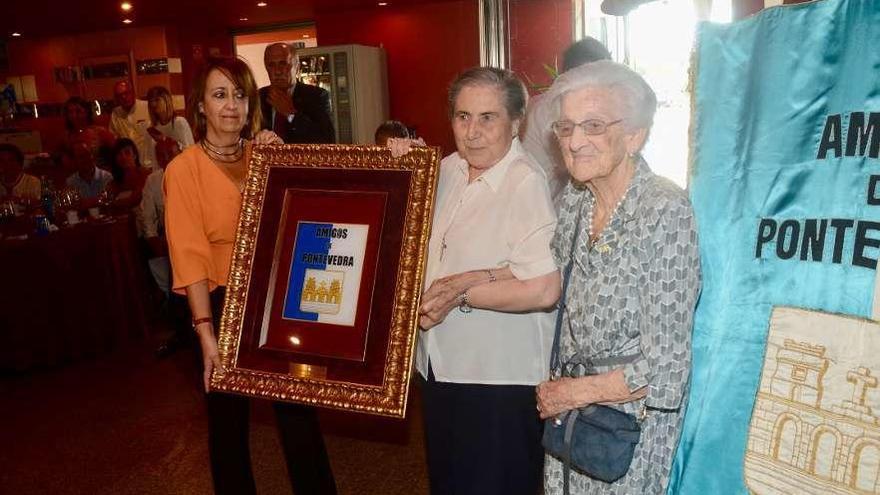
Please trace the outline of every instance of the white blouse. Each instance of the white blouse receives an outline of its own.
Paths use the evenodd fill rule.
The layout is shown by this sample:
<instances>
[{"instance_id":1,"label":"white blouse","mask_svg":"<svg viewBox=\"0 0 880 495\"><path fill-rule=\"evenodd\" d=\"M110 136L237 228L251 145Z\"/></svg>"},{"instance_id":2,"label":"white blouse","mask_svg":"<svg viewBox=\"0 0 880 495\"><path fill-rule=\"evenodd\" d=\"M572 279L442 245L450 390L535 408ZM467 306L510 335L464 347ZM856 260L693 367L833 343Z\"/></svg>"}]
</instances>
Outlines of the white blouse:
<instances>
[{"instance_id":1,"label":"white blouse","mask_svg":"<svg viewBox=\"0 0 880 495\"><path fill-rule=\"evenodd\" d=\"M524 150L516 138L503 159L469 184L467 163L456 152L442 160L426 270L425 290L438 278L471 270L509 267L516 278L524 280L550 273L557 269L549 245L555 229L556 219L544 173ZM466 314L454 308L443 322L429 330L421 331L415 364L423 377L427 377L429 360L436 380L443 382L515 385L533 385L547 379L555 318L553 312L509 313L476 309Z\"/></svg>"},{"instance_id":2,"label":"white blouse","mask_svg":"<svg viewBox=\"0 0 880 495\"><path fill-rule=\"evenodd\" d=\"M164 125L160 124L155 126L157 130L178 142L181 151L194 144L194 140L192 132L187 120L180 116L174 116L170 122Z\"/></svg>"}]
</instances>

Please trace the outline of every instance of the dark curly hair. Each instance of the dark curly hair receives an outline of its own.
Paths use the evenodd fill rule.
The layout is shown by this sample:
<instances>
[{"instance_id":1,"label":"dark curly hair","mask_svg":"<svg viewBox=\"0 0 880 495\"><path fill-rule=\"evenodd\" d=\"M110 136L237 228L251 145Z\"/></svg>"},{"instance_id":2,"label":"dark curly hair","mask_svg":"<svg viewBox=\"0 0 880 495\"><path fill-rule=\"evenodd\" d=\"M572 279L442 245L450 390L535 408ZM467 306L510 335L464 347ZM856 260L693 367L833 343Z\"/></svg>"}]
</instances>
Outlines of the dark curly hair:
<instances>
[{"instance_id":1,"label":"dark curly hair","mask_svg":"<svg viewBox=\"0 0 880 495\"><path fill-rule=\"evenodd\" d=\"M125 180L126 169L119 164L117 160L118 154L125 148L130 147L134 153L136 168L142 168L138 149L135 143L130 138L120 138L115 142L110 156L111 172L114 182L121 185Z\"/></svg>"}]
</instances>

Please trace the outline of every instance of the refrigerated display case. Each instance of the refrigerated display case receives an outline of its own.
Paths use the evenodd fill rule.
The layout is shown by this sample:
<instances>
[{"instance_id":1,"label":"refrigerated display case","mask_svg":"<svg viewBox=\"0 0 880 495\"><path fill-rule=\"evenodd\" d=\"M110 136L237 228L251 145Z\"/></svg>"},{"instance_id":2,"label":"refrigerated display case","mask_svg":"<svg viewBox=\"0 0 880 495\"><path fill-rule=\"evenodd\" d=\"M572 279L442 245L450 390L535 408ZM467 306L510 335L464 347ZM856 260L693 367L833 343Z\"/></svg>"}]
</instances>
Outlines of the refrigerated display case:
<instances>
[{"instance_id":1,"label":"refrigerated display case","mask_svg":"<svg viewBox=\"0 0 880 495\"><path fill-rule=\"evenodd\" d=\"M321 46L296 50L300 61L299 77L303 82L324 88L331 94L331 113L336 134L336 142L340 144L372 144L375 130L381 123L388 119L388 97L386 59L383 48L358 45L340 45L336 46Z\"/></svg>"}]
</instances>

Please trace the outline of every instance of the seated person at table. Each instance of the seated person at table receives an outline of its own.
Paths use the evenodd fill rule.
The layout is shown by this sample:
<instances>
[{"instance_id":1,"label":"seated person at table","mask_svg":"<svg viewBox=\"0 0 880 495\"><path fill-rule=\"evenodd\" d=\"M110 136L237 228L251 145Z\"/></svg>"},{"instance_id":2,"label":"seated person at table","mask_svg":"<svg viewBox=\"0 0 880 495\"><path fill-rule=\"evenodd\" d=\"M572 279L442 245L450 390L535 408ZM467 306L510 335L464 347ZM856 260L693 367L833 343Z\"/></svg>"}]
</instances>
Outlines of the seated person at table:
<instances>
[{"instance_id":1,"label":"seated person at table","mask_svg":"<svg viewBox=\"0 0 880 495\"><path fill-rule=\"evenodd\" d=\"M411 138L408 128L402 122L395 120L389 120L382 123L376 130L374 136L374 141L377 146L386 147L389 138Z\"/></svg>"},{"instance_id":2,"label":"seated person at table","mask_svg":"<svg viewBox=\"0 0 880 495\"><path fill-rule=\"evenodd\" d=\"M164 214L165 208L163 190L163 183L165 168L181 151L177 141L167 136L157 141L155 149L158 168L151 173L145 183L141 205L141 233L148 247L148 265L154 280L165 296L168 320L174 333L157 347L156 352L157 357L162 358L171 354L181 347L190 343L193 335L186 299L171 292L171 269L167 241L164 230Z\"/></svg>"},{"instance_id":3,"label":"seated person at table","mask_svg":"<svg viewBox=\"0 0 880 495\"><path fill-rule=\"evenodd\" d=\"M158 141L156 145L156 156L159 167L147 177L143 190L143 196L141 204L142 226L142 234L149 246L149 267L155 281L166 297L170 294L170 268L167 243L164 233L164 198L162 188L165 167L181 151L177 141L167 137Z\"/></svg>"},{"instance_id":4,"label":"seated person at table","mask_svg":"<svg viewBox=\"0 0 880 495\"><path fill-rule=\"evenodd\" d=\"M41 193L41 183L38 178L23 172L24 156L20 149L13 144L0 144L0 198L7 197L32 201L39 201Z\"/></svg>"},{"instance_id":5,"label":"seated person at table","mask_svg":"<svg viewBox=\"0 0 880 495\"><path fill-rule=\"evenodd\" d=\"M107 188L113 200L113 205L118 208L127 209L140 205L145 181L150 172L142 167L137 148L134 142L126 138L118 139L113 149L111 169L113 180Z\"/></svg>"},{"instance_id":6,"label":"seated person at table","mask_svg":"<svg viewBox=\"0 0 880 495\"><path fill-rule=\"evenodd\" d=\"M72 146L74 142L66 142L59 145L59 146L52 155L52 158L55 163L55 168L62 177L61 184L71 175L77 172L77 168L73 158Z\"/></svg>"},{"instance_id":7,"label":"seated person at table","mask_svg":"<svg viewBox=\"0 0 880 495\"><path fill-rule=\"evenodd\" d=\"M87 143L96 157L96 165L100 168L109 169L110 163L109 153L113 146L116 138L106 127L94 124L94 116L91 103L77 96L68 99L62 108L62 113L68 134L68 142L79 140Z\"/></svg>"},{"instance_id":8,"label":"seated person at table","mask_svg":"<svg viewBox=\"0 0 880 495\"><path fill-rule=\"evenodd\" d=\"M94 155L87 144L80 141L73 142L68 150L70 161L77 171L69 177L66 182L67 186L78 191L81 199L80 208L86 209L98 206L99 198L113 178L109 172L96 167Z\"/></svg>"}]
</instances>

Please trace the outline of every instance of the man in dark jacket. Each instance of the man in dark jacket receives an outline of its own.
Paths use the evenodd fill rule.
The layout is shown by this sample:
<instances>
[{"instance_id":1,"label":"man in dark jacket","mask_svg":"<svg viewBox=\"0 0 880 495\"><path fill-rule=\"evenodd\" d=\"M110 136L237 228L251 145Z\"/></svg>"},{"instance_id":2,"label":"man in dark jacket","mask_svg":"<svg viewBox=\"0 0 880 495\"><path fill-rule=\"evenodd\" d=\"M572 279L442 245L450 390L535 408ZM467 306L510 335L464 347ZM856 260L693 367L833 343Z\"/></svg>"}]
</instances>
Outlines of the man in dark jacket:
<instances>
[{"instance_id":1,"label":"man in dark jacket","mask_svg":"<svg viewBox=\"0 0 880 495\"><path fill-rule=\"evenodd\" d=\"M299 70L299 62L294 46L283 43L275 43L267 46L264 53L264 63L270 79L270 85L259 90L263 120L263 128L272 130L282 138L285 143L335 143L335 134L330 114L330 104L329 93L324 89L297 81L296 76Z\"/></svg>"}]
</instances>

